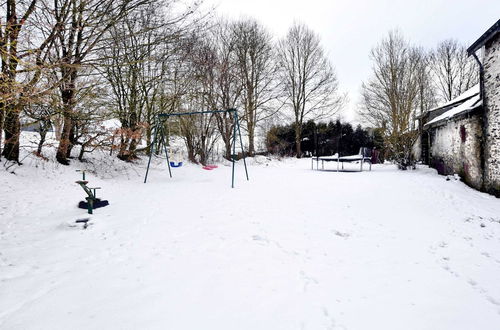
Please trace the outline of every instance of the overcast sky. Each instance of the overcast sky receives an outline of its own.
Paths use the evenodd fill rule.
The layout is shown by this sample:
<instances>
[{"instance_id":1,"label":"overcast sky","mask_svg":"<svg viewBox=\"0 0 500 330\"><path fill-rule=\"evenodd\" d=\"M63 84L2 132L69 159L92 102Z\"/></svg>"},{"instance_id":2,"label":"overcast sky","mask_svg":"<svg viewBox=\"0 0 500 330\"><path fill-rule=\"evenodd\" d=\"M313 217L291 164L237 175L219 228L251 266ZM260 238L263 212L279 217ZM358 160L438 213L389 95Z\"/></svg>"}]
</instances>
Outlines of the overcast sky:
<instances>
[{"instance_id":1,"label":"overcast sky","mask_svg":"<svg viewBox=\"0 0 500 330\"><path fill-rule=\"evenodd\" d=\"M206 6L216 6L218 13L235 18L251 16L261 22L278 38L283 37L294 20L303 22L319 34L323 45L336 70L339 79L341 90L347 92L350 100L342 117L349 121L356 120L355 112L358 101L361 82L369 77L371 69L369 54L371 48L392 29L398 29L415 44L428 48L434 47L439 41L449 38L454 38L468 46L479 37L500 18L500 0L431 0L416 0L412 1L392 0L365 0L361 1L317 0L290 1L284 0L205 0Z\"/></svg>"}]
</instances>

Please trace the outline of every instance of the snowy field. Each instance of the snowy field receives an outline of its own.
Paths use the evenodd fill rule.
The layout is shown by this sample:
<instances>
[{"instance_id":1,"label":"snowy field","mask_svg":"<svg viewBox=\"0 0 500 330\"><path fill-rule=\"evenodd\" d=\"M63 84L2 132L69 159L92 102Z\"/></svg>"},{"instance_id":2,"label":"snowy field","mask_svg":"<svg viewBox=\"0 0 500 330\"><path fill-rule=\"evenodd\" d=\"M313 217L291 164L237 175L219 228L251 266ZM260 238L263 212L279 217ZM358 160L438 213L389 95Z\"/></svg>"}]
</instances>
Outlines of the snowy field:
<instances>
[{"instance_id":1,"label":"snowy field","mask_svg":"<svg viewBox=\"0 0 500 330\"><path fill-rule=\"evenodd\" d=\"M456 180L447 181L432 170L422 167L415 171L402 172L389 165L375 165L371 172L310 171L310 160L249 160L250 181L245 181L242 163L237 165L236 189L230 189L230 167L222 165L210 172L193 165L174 169L172 180L162 159L156 159L147 184L142 183L146 160L133 165L110 159L66 167L30 157L12 174L0 169L0 329L249 329L291 330L299 329L500 329L500 200L473 190ZM75 206L84 196L83 190L73 182L81 177L74 170L84 166L98 173L88 173L90 185L104 188L97 193L110 201L110 206L96 210L87 229L75 225L74 220L88 216Z\"/></svg>"}]
</instances>

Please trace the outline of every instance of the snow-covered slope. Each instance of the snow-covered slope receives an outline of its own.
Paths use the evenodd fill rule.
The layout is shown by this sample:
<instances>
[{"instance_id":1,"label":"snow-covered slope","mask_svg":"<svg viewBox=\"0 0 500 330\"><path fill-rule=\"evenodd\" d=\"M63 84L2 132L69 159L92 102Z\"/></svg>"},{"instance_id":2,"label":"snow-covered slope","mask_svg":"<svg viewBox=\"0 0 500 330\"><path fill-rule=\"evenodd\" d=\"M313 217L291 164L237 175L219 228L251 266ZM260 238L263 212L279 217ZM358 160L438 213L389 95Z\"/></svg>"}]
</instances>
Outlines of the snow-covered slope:
<instances>
[{"instance_id":1,"label":"snow-covered slope","mask_svg":"<svg viewBox=\"0 0 500 330\"><path fill-rule=\"evenodd\" d=\"M134 165L97 156L86 166L99 172L88 174L90 186L102 186L101 196L110 201L110 206L96 210L87 229L75 225L74 220L88 216L75 206L84 193L74 182L80 175L73 171L81 166L64 167L40 160L28 160L12 174L0 169L0 329L218 329L498 329L500 321L500 200L473 190L458 181L448 180L425 168L402 172L389 165L375 165L372 172L310 171L310 160L251 161L249 182L245 182L242 164L238 164L236 188L230 189L230 167L222 166L210 172L192 164L174 170L171 180L161 159L156 159L147 185L142 183L146 160Z\"/></svg>"}]
</instances>

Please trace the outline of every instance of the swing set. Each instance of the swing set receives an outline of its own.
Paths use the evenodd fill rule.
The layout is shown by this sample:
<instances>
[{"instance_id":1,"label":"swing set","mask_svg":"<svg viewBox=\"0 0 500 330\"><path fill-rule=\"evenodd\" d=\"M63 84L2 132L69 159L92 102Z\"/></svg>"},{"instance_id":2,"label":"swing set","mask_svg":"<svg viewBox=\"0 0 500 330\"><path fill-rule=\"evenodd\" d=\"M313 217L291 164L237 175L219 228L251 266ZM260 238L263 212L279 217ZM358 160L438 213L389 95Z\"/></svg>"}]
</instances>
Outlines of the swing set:
<instances>
[{"instance_id":1,"label":"swing set","mask_svg":"<svg viewBox=\"0 0 500 330\"><path fill-rule=\"evenodd\" d=\"M239 137L246 177L247 181L249 180L248 172L245 157L238 115L236 109L230 109L226 110L220 110L176 113L162 113L157 115L157 119L153 129L154 131L154 137L151 145L148 163L144 181L145 184L147 181L150 165L155 146L158 144L159 151L161 151L162 145L166 154L169 175L172 179L172 174L171 167L176 168L182 166L182 162L171 162L169 158L169 154L167 149L166 138L165 139L166 134L164 124L168 118L176 116L182 116L219 113L228 113L233 115L234 122L233 129L233 147L231 158L232 164L231 187L234 188L235 174L236 148L236 134ZM210 169L216 168L213 165Z\"/></svg>"}]
</instances>

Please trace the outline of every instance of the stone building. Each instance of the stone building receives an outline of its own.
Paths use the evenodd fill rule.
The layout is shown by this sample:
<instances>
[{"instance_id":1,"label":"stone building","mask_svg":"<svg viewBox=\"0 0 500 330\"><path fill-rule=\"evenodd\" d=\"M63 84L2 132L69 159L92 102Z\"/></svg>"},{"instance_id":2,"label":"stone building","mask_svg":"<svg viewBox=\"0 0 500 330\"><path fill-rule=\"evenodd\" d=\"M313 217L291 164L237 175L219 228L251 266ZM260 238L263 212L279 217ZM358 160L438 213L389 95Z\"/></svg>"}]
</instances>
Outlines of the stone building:
<instances>
[{"instance_id":1,"label":"stone building","mask_svg":"<svg viewBox=\"0 0 500 330\"><path fill-rule=\"evenodd\" d=\"M488 192L500 197L500 19L467 49L468 54L476 59L480 68L480 83L453 100L437 108L431 109L421 118L422 126L422 133L417 148L419 156L423 162L437 169L440 174L459 174L466 183L479 190Z\"/></svg>"}]
</instances>

